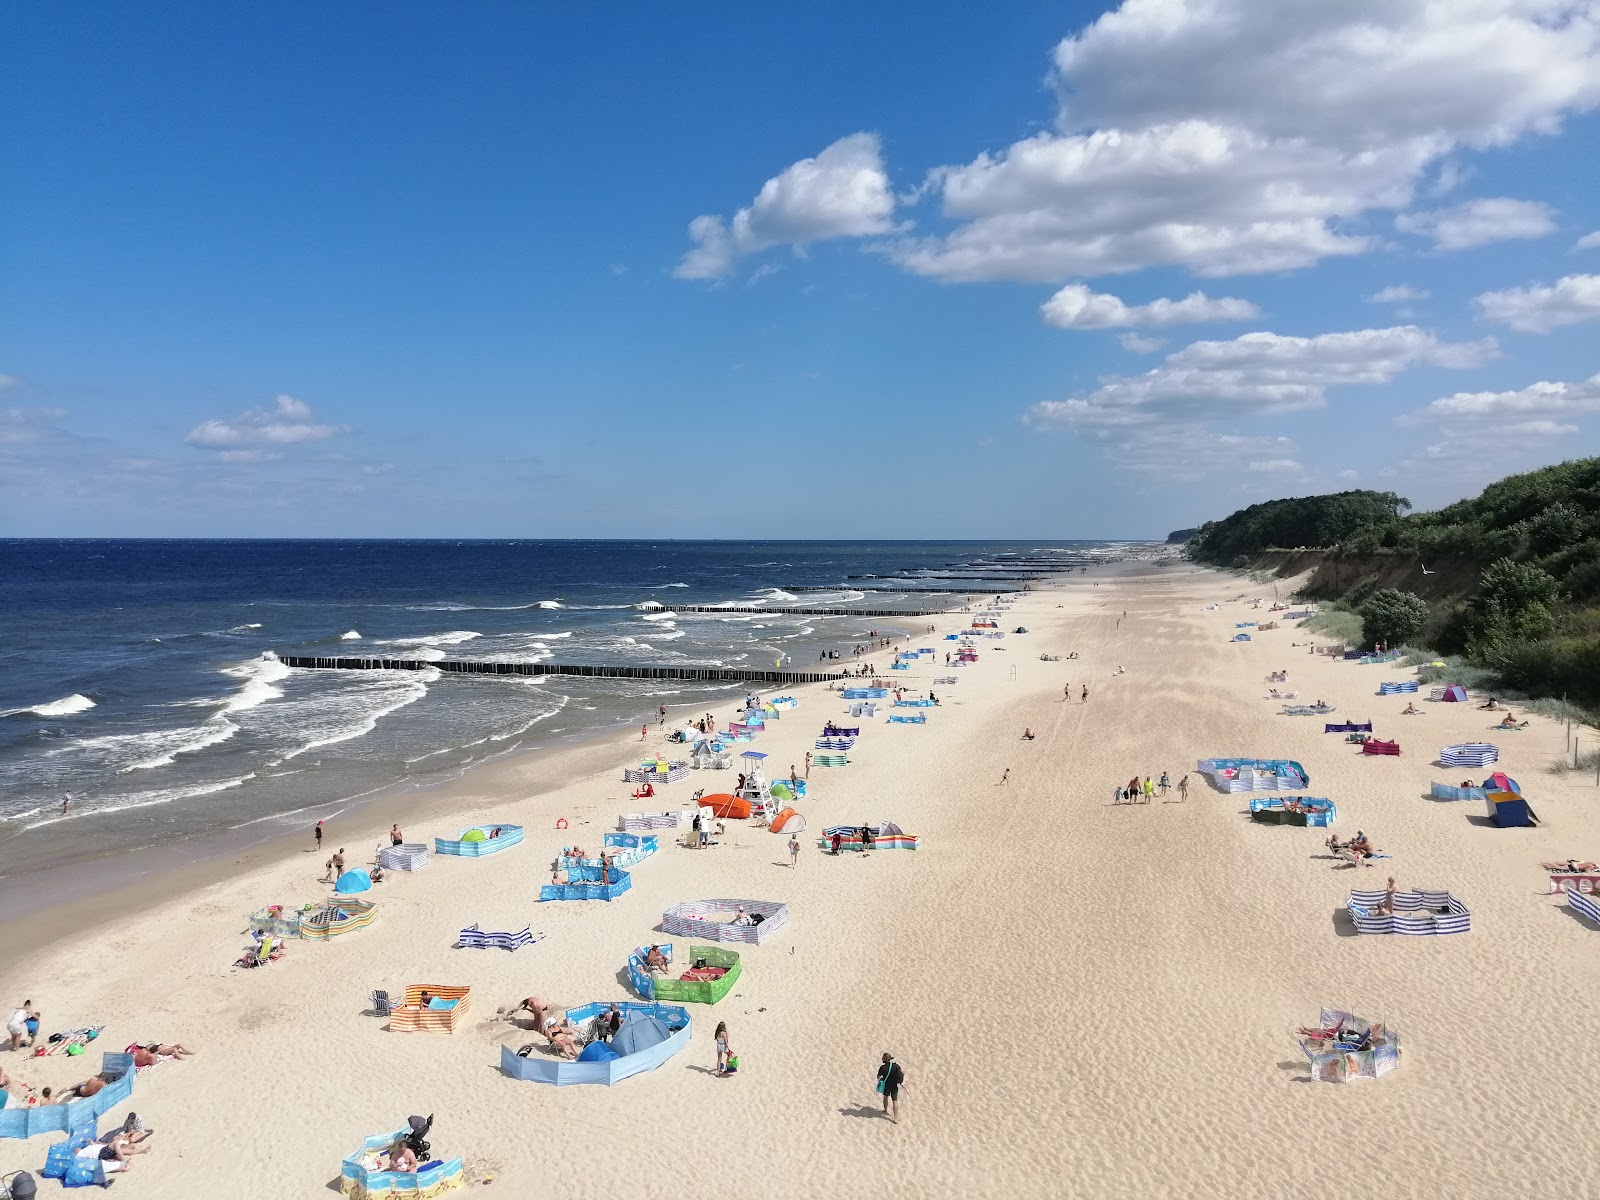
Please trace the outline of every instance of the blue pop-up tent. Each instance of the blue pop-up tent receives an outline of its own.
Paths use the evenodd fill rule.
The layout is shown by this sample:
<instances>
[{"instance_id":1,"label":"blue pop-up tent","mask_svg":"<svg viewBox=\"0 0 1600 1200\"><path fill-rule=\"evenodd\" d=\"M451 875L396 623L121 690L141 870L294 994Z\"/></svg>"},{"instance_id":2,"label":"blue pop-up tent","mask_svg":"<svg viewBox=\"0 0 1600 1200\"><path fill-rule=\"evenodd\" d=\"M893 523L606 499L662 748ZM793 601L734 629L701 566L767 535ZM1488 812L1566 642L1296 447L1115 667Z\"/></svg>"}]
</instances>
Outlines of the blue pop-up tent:
<instances>
[{"instance_id":1,"label":"blue pop-up tent","mask_svg":"<svg viewBox=\"0 0 1600 1200\"><path fill-rule=\"evenodd\" d=\"M335 891L340 894L351 894L363 892L371 889L372 883L367 872L353 869L346 872L339 877L335 885Z\"/></svg>"}]
</instances>

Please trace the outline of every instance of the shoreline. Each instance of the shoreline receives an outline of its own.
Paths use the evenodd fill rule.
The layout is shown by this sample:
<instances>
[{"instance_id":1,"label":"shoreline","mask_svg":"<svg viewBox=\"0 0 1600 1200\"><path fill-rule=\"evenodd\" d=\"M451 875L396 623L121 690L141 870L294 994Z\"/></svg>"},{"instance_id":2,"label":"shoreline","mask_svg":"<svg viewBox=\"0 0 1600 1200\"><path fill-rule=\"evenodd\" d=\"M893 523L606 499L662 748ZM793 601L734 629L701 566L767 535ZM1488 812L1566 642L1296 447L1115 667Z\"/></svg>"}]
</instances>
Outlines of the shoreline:
<instances>
[{"instance_id":1,"label":"shoreline","mask_svg":"<svg viewBox=\"0 0 1600 1200\"><path fill-rule=\"evenodd\" d=\"M107 909L128 917L150 911L192 890L287 864L305 852L304 844L316 819L346 818L353 824L367 821L381 808L383 821L407 827L469 816L460 809L464 798L476 789L498 794L504 788L534 789L518 797L501 795L474 810L493 814L495 807L532 800L598 774L617 757L619 740L628 743L631 723L572 734L547 745L519 747L468 765L443 778L424 782L393 781L361 796L335 799L305 808L302 829L252 838L240 835L244 826L159 845L112 852L52 868L44 866L0 877L0 955L25 957L46 951ZM354 865L359 845L387 845L387 826L379 824L344 843ZM893 643L877 653L888 653L916 636L885 624ZM46 874L70 876L53 884L53 894L43 895L38 884ZM954 609L934 615L915 614L934 624L964 615ZM821 682L784 688L797 695L830 686ZM323 855L338 848L330 833ZM726 696L708 703L726 704Z\"/></svg>"}]
</instances>

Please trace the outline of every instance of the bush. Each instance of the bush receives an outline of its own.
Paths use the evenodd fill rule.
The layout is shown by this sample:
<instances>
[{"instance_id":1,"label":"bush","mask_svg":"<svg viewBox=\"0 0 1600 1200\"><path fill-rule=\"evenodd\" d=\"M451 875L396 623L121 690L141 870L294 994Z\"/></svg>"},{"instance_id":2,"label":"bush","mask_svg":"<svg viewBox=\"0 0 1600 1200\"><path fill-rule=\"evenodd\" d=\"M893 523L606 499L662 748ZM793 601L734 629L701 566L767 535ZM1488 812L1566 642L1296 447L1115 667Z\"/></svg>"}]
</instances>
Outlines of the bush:
<instances>
[{"instance_id":1,"label":"bush","mask_svg":"<svg viewBox=\"0 0 1600 1200\"><path fill-rule=\"evenodd\" d=\"M1422 630L1428 619L1429 611L1425 601L1414 594L1393 589L1384 589L1371 593L1362 605L1360 612L1363 622L1366 642L1373 644L1400 645L1415 637Z\"/></svg>"},{"instance_id":2,"label":"bush","mask_svg":"<svg viewBox=\"0 0 1600 1200\"><path fill-rule=\"evenodd\" d=\"M1443 683L1456 683L1468 688L1481 689L1497 689L1500 681L1495 671L1473 665L1458 656L1449 656L1442 659L1431 660L1418 668L1417 677L1420 683L1428 684ZM1431 661L1442 661L1445 665L1437 667L1431 665Z\"/></svg>"},{"instance_id":3,"label":"bush","mask_svg":"<svg viewBox=\"0 0 1600 1200\"><path fill-rule=\"evenodd\" d=\"M1558 721L1570 721L1581 724L1588 721L1588 714L1580 706L1558 699L1546 697L1534 700L1525 704L1529 711Z\"/></svg>"}]
</instances>

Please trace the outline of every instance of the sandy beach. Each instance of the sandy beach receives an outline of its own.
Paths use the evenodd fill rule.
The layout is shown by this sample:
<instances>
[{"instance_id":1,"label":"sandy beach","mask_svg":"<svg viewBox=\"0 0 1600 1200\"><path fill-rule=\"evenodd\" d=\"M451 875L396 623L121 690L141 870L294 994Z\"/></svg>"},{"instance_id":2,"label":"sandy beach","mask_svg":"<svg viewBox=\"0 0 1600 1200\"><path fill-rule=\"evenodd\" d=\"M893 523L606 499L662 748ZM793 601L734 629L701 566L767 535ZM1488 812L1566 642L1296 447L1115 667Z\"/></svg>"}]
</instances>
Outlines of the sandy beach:
<instances>
[{"instance_id":1,"label":"sandy beach","mask_svg":"<svg viewBox=\"0 0 1600 1200\"><path fill-rule=\"evenodd\" d=\"M944 636L968 618L938 618L938 662L888 676L914 690L956 673L924 727L867 721L845 769L812 768L799 867L789 868L784 837L736 821L712 850L665 849L632 869L633 889L613 902L536 903L562 844L595 845L633 803L621 768L666 745L657 730L477 769L405 813L407 840L432 842L483 820L524 824L526 844L480 861L446 858L377 886L375 924L327 944L299 942L267 969L236 970L247 912L328 895L312 842L183 877L181 894L111 894L90 913L50 911L0 927L0 996L10 1008L31 997L51 1030L104 1023L100 1043L81 1059L0 1054L0 1067L35 1087L71 1085L131 1040L182 1041L200 1053L138 1074L131 1107L159 1133L115 1193L172 1200L326 1195L361 1138L434 1112L434 1152L464 1157L472 1184L519 1197L676 1196L697 1188L732 1196L1592 1197L1599 1166L1584 1087L1600 1070L1597 932L1550 894L1541 859L1600 857L1594 778L1548 773L1566 743L1561 725L1536 717L1526 731L1496 735L1477 706L1420 703L1424 716L1400 717L1409 697L1374 694L1410 669L1313 658L1291 624L1232 644L1235 621L1269 619L1239 599L1273 592L1229 575L1177 564L1093 572L1019 596L1002 624L1031 632L979 643L980 661L957 672L943 667ZM565 1007L632 998L623 968L631 947L671 939L655 931L669 905L713 896L783 900L792 917L765 945L744 947L744 976L718 1006L694 1005L692 1045L658 1069L608 1087L546 1087L500 1074L500 1046L534 1040L495 1012L533 994ZM1323 830L1256 825L1194 770L1213 755L1297 759L1338 809L1342 836L1363 827L1391 858L1361 870L1327 857ZM1311 1086L1293 1033L1327 1005L1387 1021L1401 1033L1403 1066L1377 1081ZM1472 910L1470 934L1430 938L1354 936L1342 913L1351 886L1379 888L1391 872L1401 886L1449 889ZM1443 745L1491 740L1544 822L1538 829L1495 829L1478 805L1427 800L1428 785L1486 773L1431 765ZM399 1034L368 1012L371 990L418 984L470 984L473 1006L454 1035ZM782 777L845 703L814 685L755 744ZM1289 688L1401 742L1400 758L1364 756L1315 718L1282 716L1263 679L1286 668ZM825 825L891 820L922 839L919 850L829 857L815 843ZM372 805L327 832L354 865L368 863L394 816ZM1188 800L1114 806L1115 784L1160 772L1189 777ZM886 1049L905 1067L901 1123L881 1118L872 1076ZM542 935L517 953L451 948L471 923ZM52 1136L0 1141L0 1173L41 1167ZM732 772L698 772L664 790L658 807L679 807L696 787L729 788ZM719 1079L711 1030L727 1020L741 1072Z\"/></svg>"}]
</instances>

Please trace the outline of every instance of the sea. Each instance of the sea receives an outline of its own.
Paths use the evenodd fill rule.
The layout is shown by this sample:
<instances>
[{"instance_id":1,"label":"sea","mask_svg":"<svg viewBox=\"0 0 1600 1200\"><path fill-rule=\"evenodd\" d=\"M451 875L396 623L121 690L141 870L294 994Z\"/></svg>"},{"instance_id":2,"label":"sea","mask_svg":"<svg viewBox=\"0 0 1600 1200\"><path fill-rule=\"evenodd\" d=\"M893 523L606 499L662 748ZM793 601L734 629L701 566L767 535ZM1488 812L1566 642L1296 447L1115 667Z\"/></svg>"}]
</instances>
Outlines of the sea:
<instances>
[{"instance_id":1,"label":"sea","mask_svg":"<svg viewBox=\"0 0 1600 1200\"><path fill-rule=\"evenodd\" d=\"M917 630L914 613L960 602L953 597L900 591L956 564L1007 556L1115 554L1117 543L960 542L0 540L0 610L6 618L0 653L0 878L229 831L263 841L397 788L436 783L495 756L536 749L648 719L662 703L690 714L708 710L749 685L553 676L444 675L439 671L293 670L278 654L640 665L816 668L821 655L867 641L873 631ZM786 611L797 607L904 608L908 617L816 616ZM672 604L757 608L755 613L671 613L660 608Z\"/></svg>"}]
</instances>

